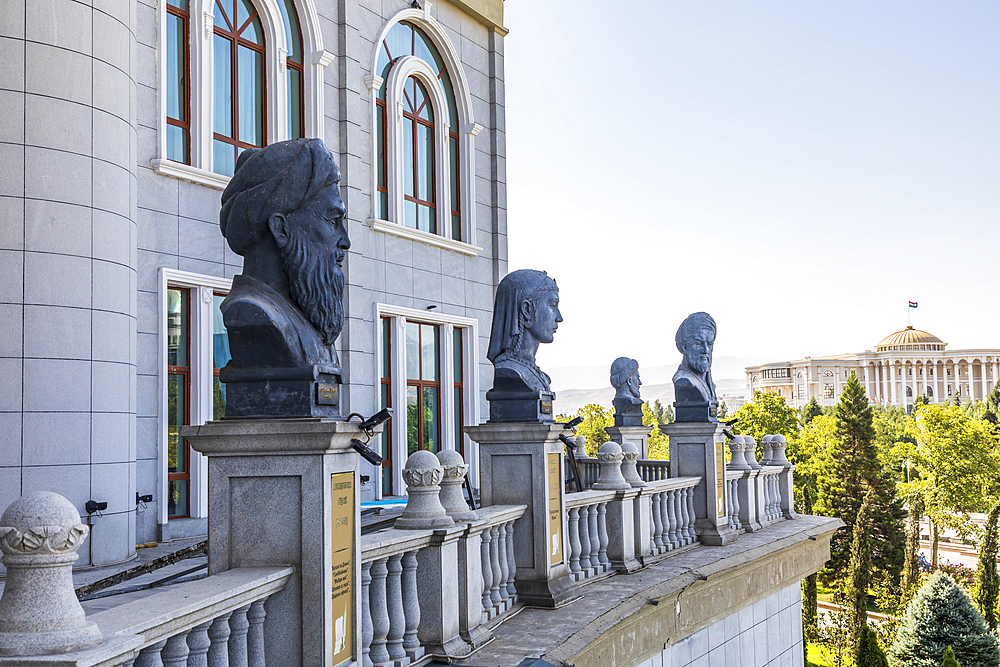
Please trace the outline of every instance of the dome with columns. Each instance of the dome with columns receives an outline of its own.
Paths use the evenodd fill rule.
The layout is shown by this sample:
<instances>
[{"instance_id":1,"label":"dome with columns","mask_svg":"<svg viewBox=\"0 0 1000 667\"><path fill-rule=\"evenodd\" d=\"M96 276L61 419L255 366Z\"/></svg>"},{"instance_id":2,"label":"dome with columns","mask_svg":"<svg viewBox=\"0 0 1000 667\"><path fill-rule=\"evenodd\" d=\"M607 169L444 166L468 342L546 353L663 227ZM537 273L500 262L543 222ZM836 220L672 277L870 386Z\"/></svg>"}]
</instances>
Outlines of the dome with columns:
<instances>
[{"instance_id":1,"label":"dome with columns","mask_svg":"<svg viewBox=\"0 0 1000 667\"><path fill-rule=\"evenodd\" d=\"M908 325L905 329L891 334L878 343L876 348L878 352L897 351L942 351L947 344L935 336L927 332L918 330Z\"/></svg>"}]
</instances>

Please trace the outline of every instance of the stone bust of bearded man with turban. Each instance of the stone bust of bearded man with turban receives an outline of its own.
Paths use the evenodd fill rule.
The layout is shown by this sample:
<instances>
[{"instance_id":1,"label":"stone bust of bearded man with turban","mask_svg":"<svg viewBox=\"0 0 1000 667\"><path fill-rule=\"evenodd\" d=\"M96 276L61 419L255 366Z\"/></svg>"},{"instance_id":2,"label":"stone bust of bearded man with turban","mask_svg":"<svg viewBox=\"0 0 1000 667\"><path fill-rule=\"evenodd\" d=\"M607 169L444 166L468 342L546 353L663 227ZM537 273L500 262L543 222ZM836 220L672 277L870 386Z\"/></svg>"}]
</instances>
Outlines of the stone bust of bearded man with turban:
<instances>
[{"instance_id":1,"label":"stone bust of bearded man with turban","mask_svg":"<svg viewBox=\"0 0 1000 667\"><path fill-rule=\"evenodd\" d=\"M220 227L231 249L244 258L242 274L234 278L233 287L221 306L233 358L220 373L220 380L226 384L226 417L338 416L337 393L342 368L334 345L344 323L343 293L345 281L341 266L350 243L345 225L346 210L339 191L340 172L332 156L320 139L300 139L244 151L239 157L233 177L222 196Z\"/></svg>"}]
</instances>

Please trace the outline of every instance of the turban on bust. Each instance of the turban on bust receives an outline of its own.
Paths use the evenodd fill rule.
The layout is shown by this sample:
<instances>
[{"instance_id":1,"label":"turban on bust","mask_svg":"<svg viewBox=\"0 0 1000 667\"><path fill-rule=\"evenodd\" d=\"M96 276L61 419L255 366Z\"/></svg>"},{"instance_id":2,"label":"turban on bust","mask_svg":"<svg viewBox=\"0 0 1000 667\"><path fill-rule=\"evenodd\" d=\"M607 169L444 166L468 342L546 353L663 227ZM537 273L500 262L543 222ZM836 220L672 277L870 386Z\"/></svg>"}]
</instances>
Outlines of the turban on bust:
<instances>
[{"instance_id":1,"label":"turban on bust","mask_svg":"<svg viewBox=\"0 0 1000 667\"><path fill-rule=\"evenodd\" d=\"M675 343L679 351L683 354L684 351L682 347L683 342L694 334L698 330L703 328L711 330L713 342L716 335L716 324L714 320L708 313L702 312L698 312L690 315L682 322L675 336Z\"/></svg>"},{"instance_id":2,"label":"turban on bust","mask_svg":"<svg viewBox=\"0 0 1000 667\"><path fill-rule=\"evenodd\" d=\"M338 182L341 176L332 155L320 139L299 139L270 145L261 149L248 149L242 152L237 162L234 175L223 193L220 217L220 228L230 247L235 253L242 255L269 234L268 219L275 213L288 214L298 209L325 188Z\"/></svg>"},{"instance_id":3,"label":"turban on bust","mask_svg":"<svg viewBox=\"0 0 1000 667\"><path fill-rule=\"evenodd\" d=\"M520 305L537 291L559 291L556 283L543 271L523 269L512 272L502 279L497 289L490 340L487 356L492 363L503 353L517 351L523 329L520 314Z\"/></svg>"},{"instance_id":4,"label":"turban on bust","mask_svg":"<svg viewBox=\"0 0 1000 667\"><path fill-rule=\"evenodd\" d=\"M626 357L620 357L613 362L610 371L611 375L610 379L612 386L616 389L626 383L631 376L637 372L639 366L636 360Z\"/></svg>"}]
</instances>

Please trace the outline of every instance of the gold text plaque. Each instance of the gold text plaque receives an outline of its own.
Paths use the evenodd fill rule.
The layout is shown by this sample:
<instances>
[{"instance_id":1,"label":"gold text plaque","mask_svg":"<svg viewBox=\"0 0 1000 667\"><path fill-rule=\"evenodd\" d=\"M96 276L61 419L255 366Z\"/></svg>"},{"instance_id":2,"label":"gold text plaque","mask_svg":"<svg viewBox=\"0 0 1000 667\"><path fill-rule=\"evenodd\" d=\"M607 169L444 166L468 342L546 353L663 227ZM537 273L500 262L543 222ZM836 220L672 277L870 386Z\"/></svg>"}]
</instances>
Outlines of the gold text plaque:
<instances>
[{"instance_id":1,"label":"gold text plaque","mask_svg":"<svg viewBox=\"0 0 1000 667\"><path fill-rule=\"evenodd\" d=\"M562 525L562 517L563 511L560 492L562 483L560 471L560 466L562 455L558 453L548 453L547 460L548 505L550 528L550 541L549 545L550 565L556 565L563 562Z\"/></svg>"},{"instance_id":2,"label":"gold text plaque","mask_svg":"<svg viewBox=\"0 0 1000 667\"><path fill-rule=\"evenodd\" d=\"M331 503L332 605L333 665L339 665L352 659L354 634L352 618L353 603L352 584L354 569L353 559L354 543L354 516L355 510L354 477L353 472L331 474Z\"/></svg>"},{"instance_id":3,"label":"gold text plaque","mask_svg":"<svg viewBox=\"0 0 1000 667\"><path fill-rule=\"evenodd\" d=\"M726 470L726 457L725 455L726 445L724 440L719 439L715 441L717 492L717 515L720 519L726 517L726 507L725 498L726 482L725 478Z\"/></svg>"}]
</instances>

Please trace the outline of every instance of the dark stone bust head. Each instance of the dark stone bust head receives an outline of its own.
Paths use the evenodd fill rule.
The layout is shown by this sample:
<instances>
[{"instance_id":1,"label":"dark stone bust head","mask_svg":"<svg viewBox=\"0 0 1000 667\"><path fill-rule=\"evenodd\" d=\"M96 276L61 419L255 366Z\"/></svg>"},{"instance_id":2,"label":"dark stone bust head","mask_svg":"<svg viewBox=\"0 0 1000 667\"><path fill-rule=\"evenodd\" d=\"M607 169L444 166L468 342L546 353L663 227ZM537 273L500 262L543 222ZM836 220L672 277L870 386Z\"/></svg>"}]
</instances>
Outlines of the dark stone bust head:
<instances>
[{"instance_id":1,"label":"dark stone bust head","mask_svg":"<svg viewBox=\"0 0 1000 667\"><path fill-rule=\"evenodd\" d=\"M345 224L346 210L339 191L340 172L331 154L319 139L300 139L244 151L237 162L235 173L223 194L220 227L231 249L244 258L243 273L235 278L233 288L221 306L233 356L222 378L231 385L288 376L315 381L322 376L339 380L340 366L334 343L344 324L343 294L345 281L342 264L350 244ZM234 386L227 387L227 417L229 415ZM273 401L278 399L259 396L255 400Z\"/></svg>"},{"instance_id":2,"label":"dark stone bust head","mask_svg":"<svg viewBox=\"0 0 1000 667\"><path fill-rule=\"evenodd\" d=\"M702 404L717 407L716 388L711 376L712 357L716 333L716 323L708 313L699 312L688 316L678 328L675 338L676 347L683 355L682 361L673 378L675 397L675 406L682 406L686 404ZM679 409L677 421L703 421L683 419Z\"/></svg>"},{"instance_id":3,"label":"dark stone bust head","mask_svg":"<svg viewBox=\"0 0 1000 667\"><path fill-rule=\"evenodd\" d=\"M641 384L638 371L639 367L637 360L626 357L619 357L613 363L610 370L610 382L617 392L613 401L615 421L616 426L624 426L642 425L642 401L639 388Z\"/></svg>"},{"instance_id":4,"label":"dark stone bust head","mask_svg":"<svg viewBox=\"0 0 1000 667\"><path fill-rule=\"evenodd\" d=\"M559 294L557 285L545 272L525 269L512 272L502 279L497 290L490 341L487 356L495 368L495 377L521 381L526 391L549 391L550 378L536 366L535 357L539 344L552 342L559 322L563 321L558 307ZM501 384L495 381L495 388Z\"/></svg>"}]
</instances>

